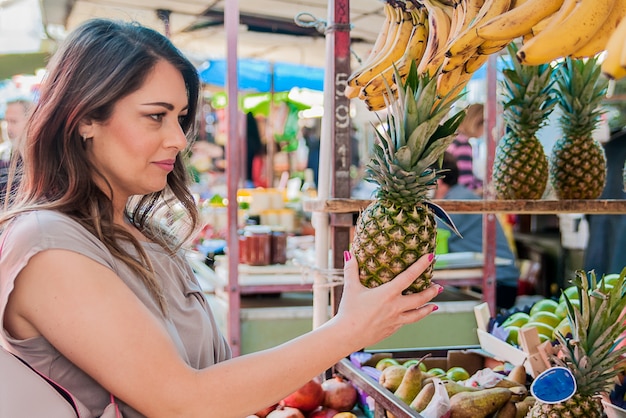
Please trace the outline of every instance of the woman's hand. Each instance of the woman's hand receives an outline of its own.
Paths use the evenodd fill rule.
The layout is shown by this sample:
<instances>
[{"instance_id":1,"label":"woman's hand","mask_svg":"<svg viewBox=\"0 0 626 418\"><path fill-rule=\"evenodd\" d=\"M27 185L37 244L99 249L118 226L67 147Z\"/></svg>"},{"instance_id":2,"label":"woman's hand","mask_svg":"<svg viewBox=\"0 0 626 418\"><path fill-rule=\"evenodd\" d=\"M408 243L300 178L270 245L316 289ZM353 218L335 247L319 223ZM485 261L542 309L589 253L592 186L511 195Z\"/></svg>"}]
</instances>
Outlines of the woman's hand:
<instances>
[{"instance_id":1,"label":"woman's hand","mask_svg":"<svg viewBox=\"0 0 626 418\"><path fill-rule=\"evenodd\" d=\"M427 289L419 293L405 295L401 294L434 260L433 254L426 254L392 280L378 287L370 289L360 284L357 261L349 252L345 252L344 281L344 289L336 320L341 321L346 330L346 335L362 340L363 347L373 344L391 335L404 325L419 321L438 308L436 304L428 303L443 290L442 286L434 284Z\"/></svg>"}]
</instances>

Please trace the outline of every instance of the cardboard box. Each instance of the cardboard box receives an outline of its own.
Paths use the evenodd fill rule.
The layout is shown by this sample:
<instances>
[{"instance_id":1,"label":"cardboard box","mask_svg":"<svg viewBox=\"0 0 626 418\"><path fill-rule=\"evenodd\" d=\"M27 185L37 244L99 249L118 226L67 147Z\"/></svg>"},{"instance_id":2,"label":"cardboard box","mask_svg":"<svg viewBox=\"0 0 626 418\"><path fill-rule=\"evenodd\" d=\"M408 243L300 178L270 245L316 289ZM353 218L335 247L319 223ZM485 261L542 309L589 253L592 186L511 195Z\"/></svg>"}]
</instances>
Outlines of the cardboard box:
<instances>
[{"instance_id":1,"label":"cardboard box","mask_svg":"<svg viewBox=\"0 0 626 418\"><path fill-rule=\"evenodd\" d=\"M478 328L477 332L480 345L484 351L497 360L504 361L516 366L522 364L525 368L527 373L535 377L550 366L548 359L550 349L549 340L541 344L537 330L533 327L523 330L521 335L522 343L522 349L514 346L494 336L488 332L489 314L488 304L484 303L474 308Z\"/></svg>"}]
</instances>

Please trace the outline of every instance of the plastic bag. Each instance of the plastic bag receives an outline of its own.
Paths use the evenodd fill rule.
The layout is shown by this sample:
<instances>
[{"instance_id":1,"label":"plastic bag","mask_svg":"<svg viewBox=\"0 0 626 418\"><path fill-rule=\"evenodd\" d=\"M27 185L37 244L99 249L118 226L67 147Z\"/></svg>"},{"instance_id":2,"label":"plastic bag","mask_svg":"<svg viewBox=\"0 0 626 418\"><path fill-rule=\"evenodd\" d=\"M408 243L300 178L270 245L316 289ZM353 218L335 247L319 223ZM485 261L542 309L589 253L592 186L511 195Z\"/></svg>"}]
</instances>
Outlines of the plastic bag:
<instances>
[{"instance_id":1,"label":"plastic bag","mask_svg":"<svg viewBox=\"0 0 626 418\"><path fill-rule=\"evenodd\" d=\"M434 377L432 381L435 387L435 392L427 407L419 413L425 418L444 418L449 416L450 406L450 400L444 384L442 380Z\"/></svg>"}]
</instances>

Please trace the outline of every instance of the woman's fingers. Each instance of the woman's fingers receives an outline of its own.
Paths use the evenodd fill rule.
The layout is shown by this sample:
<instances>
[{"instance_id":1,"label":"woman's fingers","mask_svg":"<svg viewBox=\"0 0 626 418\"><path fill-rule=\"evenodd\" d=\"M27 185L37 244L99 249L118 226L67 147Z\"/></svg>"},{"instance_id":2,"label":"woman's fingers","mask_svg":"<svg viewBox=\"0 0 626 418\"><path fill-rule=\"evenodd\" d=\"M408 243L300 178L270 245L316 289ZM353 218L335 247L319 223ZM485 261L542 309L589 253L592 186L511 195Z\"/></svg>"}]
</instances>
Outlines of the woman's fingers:
<instances>
[{"instance_id":1,"label":"woman's fingers","mask_svg":"<svg viewBox=\"0 0 626 418\"><path fill-rule=\"evenodd\" d=\"M411 265L405 270L396 276L390 283L397 287L402 291L407 288L410 284L430 266L434 259L434 253L430 253L422 256L416 262Z\"/></svg>"}]
</instances>

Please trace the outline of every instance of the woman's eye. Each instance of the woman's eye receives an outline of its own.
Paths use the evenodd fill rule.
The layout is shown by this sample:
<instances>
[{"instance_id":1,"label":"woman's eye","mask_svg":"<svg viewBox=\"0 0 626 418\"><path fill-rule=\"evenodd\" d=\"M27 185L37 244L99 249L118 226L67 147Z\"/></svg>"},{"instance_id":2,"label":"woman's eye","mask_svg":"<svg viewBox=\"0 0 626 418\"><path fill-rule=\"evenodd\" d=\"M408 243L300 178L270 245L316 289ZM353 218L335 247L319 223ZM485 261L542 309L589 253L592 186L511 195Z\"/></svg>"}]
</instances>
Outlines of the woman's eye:
<instances>
[{"instance_id":1,"label":"woman's eye","mask_svg":"<svg viewBox=\"0 0 626 418\"><path fill-rule=\"evenodd\" d=\"M161 122L162 120L165 115L164 113L159 113L157 114L153 114L149 115L149 117L158 122Z\"/></svg>"},{"instance_id":2,"label":"woman's eye","mask_svg":"<svg viewBox=\"0 0 626 418\"><path fill-rule=\"evenodd\" d=\"M178 120L179 124L183 125L185 121L186 120L188 115L180 115L178 118Z\"/></svg>"}]
</instances>

